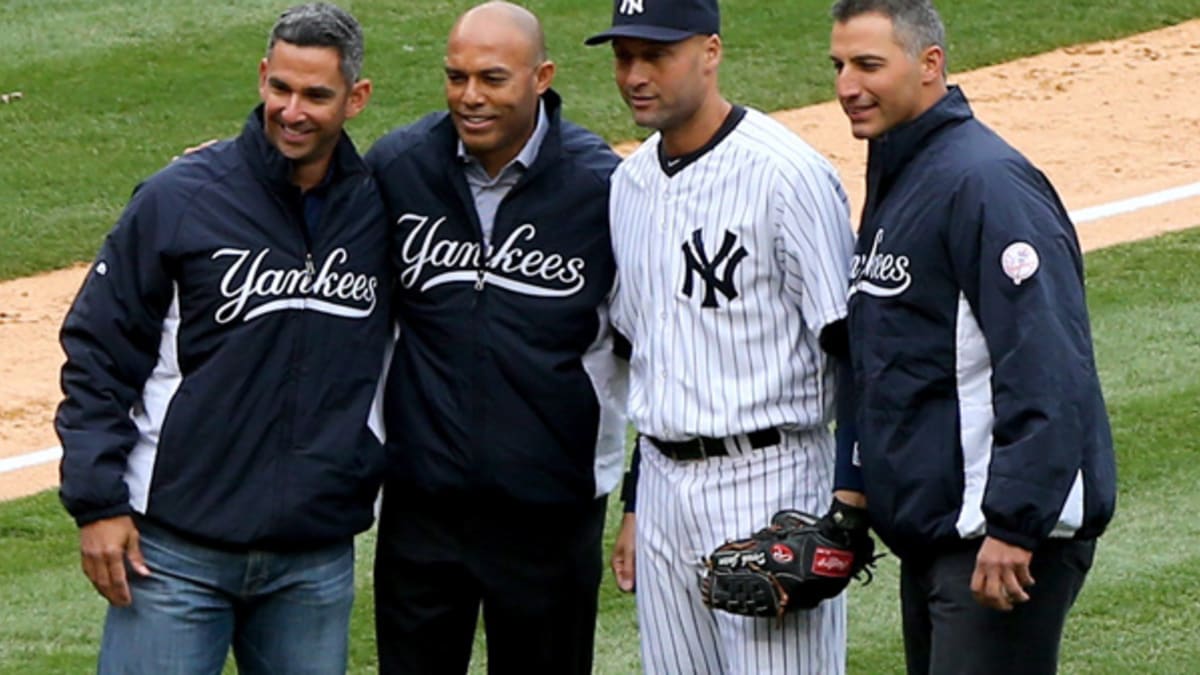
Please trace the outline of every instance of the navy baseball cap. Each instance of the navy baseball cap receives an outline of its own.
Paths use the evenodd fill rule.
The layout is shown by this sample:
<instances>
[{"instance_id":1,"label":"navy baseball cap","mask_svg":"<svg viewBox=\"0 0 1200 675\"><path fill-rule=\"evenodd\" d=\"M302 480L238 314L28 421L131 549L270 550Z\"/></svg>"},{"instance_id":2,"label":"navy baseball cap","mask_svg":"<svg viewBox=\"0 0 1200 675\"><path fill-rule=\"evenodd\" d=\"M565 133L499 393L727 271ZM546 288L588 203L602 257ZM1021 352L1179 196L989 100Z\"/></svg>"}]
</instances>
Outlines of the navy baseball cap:
<instances>
[{"instance_id":1,"label":"navy baseball cap","mask_svg":"<svg viewBox=\"0 0 1200 675\"><path fill-rule=\"evenodd\" d=\"M585 45L595 45L621 37L637 38L657 42L677 42L698 35L709 35L720 33L720 16L717 0L614 0L612 26L609 30L585 39Z\"/></svg>"}]
</instances>

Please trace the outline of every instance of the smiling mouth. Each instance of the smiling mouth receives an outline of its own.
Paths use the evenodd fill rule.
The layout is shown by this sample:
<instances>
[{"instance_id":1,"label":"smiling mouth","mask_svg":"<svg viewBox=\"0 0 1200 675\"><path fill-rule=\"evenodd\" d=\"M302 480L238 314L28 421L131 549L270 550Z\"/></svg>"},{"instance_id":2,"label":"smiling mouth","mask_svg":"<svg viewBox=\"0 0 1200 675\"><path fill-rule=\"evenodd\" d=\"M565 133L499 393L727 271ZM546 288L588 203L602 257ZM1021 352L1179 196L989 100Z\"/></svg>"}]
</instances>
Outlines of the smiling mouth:
<instances>
[{"instance_id":1,"label":"smiling mouth","mask_svg":"<svg viewBox=\"0 0 1200 675\"><path fill-rule=\"evenodd\" d=\"M457 116L463 127L468 130L474 131L488 128L496 119L494 116L482 115L474 115L458 114Z\"/></svg>"},{"instance_id":2,"label":"smiling mouth","mask_svg":"<svg viewBox=\"0 0 1200 675\"><path fill-rule=\"evenodd\" d=\"M843 109L846 115L853 121L859 121L867 117L875 110L877 106L873 104L869 105L864 105L848 106L844 105Z\"/></svg>"},{"instance_id":3,"label":"smiling mouth","mask_svg":"<svg viewBox=\"0 0 1200 675\"><path fill-rule=\"evenodd\" d=\"M282 139L287 142L294 143L302 141L312 133L312 129L305 127L297 127L284 124L278 124Z\"/></svg>"}]
</instances>

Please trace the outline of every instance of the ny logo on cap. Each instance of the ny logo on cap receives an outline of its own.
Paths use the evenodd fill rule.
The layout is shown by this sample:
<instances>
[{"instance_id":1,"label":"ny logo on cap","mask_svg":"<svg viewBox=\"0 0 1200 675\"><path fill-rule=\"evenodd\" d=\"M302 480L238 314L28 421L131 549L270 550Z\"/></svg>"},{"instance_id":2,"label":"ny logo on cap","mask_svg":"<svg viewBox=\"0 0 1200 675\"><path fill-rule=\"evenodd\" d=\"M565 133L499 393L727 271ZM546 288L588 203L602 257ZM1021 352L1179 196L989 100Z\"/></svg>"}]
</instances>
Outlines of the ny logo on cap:
<instances>
[{"instance_id":1,"label":"ny logo on cap","mask_svg":"<svg viewBox=\"0 0 1200 675\"><path fill-rule=\"evenodd\" d=\"M644 13L644 0L622 0L617 13L624 15L632 15Z\"/></svg>"}]
</instances>

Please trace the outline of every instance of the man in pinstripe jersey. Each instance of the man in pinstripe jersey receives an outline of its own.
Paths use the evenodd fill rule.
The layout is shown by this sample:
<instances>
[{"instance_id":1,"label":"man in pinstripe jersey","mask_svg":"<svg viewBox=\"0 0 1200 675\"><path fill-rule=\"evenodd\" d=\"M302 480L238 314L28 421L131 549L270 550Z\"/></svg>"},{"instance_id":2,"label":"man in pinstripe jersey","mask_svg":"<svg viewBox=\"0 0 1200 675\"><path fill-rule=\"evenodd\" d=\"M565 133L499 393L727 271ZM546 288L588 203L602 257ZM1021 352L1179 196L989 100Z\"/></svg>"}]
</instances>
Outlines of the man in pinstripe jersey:
<instances>
[{"instance_id":1,"label":"man in pinstripe jersey","mask_svg":"<svg viewBox=\"0 0 1200 675\"><path fill-rule=\"evenodd\" d=\"M794 673L826 675L845 672L845 597L829 600L813 610L790 613L781 621L714 612L703 605L698 588L702 557L726 539L758 530L781 508L821 511L830 498L834 468L834 440L829 431L836 369L822 342L841 333L846 310L845 280L852 248L847 199L829 162L784 127L757 111L729 103L720 93L716 77L723 53L716 0L615 0L612 29L588 39L589 44L612 41L617 85L637 124L657 131L614 173L609 211L618 273L612 308L613 324L630 341L630 416L639 431L636 517L627 514L613 566L623 587L631 590L635 577L644 669L650 673Z\"/></svg>"}]
</instances>

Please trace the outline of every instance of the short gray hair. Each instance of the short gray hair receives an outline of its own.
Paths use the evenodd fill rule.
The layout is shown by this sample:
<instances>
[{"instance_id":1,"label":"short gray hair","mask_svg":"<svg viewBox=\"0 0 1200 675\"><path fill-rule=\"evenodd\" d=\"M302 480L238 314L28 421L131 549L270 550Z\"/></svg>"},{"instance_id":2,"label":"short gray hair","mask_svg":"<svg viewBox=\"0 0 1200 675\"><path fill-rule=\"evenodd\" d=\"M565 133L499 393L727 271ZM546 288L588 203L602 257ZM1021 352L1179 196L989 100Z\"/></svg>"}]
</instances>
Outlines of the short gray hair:
<instances>
[{"instance_id":1,"label":"short gray hair","mask_svg":"<svg viewBox=\"0 0 1200 675\"><path fill-rule=\"evenodd\" d=\"M295 6L286 10L280 15L271 32L267 47L268 58L276 42L281 41L303 47L332 47L338 49L340 70L348 85L359 81L364 59L364 41L361 26L351 14L333 4L322 2L315 2Z\"/></svg>"},{"instance_id":2,"label":"short gray hair","mask_svg":"<svg viewBox=\"0 0 1200 675\"><path fill-rule=\"evenodd\" d=\"M862 14L875 13L885 16L892 21L897 41L909 55L915 58L928 47L937 46L945 52L946 46L945 28L938 12L930 0L837 0L831 10L832 18L839 23L844 23Z\"/></svg>"}]
</instances>

